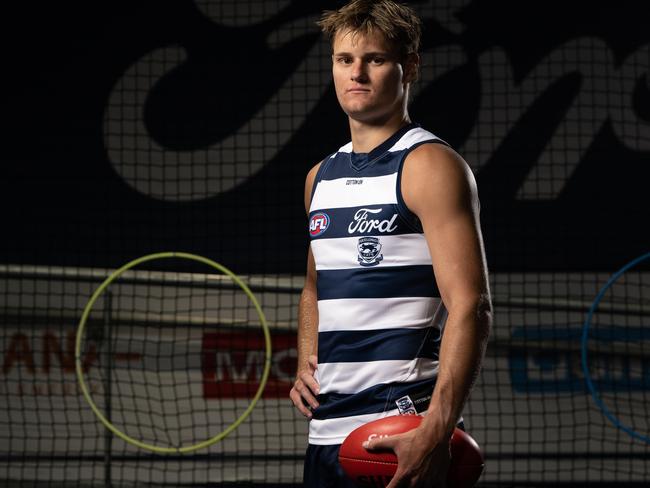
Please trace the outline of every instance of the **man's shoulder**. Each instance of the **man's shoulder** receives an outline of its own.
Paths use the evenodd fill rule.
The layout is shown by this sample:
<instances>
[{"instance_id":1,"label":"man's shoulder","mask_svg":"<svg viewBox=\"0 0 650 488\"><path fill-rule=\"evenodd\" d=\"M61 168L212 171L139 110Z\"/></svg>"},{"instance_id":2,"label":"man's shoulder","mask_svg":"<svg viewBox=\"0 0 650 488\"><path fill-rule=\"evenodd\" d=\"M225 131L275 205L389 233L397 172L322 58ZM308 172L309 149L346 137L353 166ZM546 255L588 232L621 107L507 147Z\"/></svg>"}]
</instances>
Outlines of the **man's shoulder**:
<instances>
[{"instance_id":1,"label":"man's shoulder","mask_svg":"<svg viewBox=\"0 0 650 488\"><path fill-rule=\"evenodd\" d=\"M405 161L405 166L413 171L436 172L460 171L464 173L469 170L469 166L459 153L447 144L435 143L438 141L430 141L433 143L427 144L422 144L412 150L408 155Z\"/></svg>"},{"instance_id":2,"label":"man's shoulder","mask_svg":"<svg viewBox=\"0 0 650 488\"><path fill-rule=\"evenodd\" d=\"M408 206L421 218L418 202L427 202L426 207L438 208L443 206L440 202L447 201L473 201L476 190L476 182L471 168L465 160L451 147L440 144L425 144L413 150L405 160L402 181L402 193Z\"/></svg>"},{"instance_id":3,"label":"man's shoulder","mask_svg":"<svg viewBox=\"0 0 650 488\"><path fill-rule=\"evenodd\" d=\"M399 138L395 141L393 145L389 150L392 151L401 151L405 150L410 151L424 144L429 145L428 143L437 144L448 145L448 143L430 131L423 128L418 124L411 124L409 127L405 128L403 134L398 134Z\"/></svg>"}]
</instances>

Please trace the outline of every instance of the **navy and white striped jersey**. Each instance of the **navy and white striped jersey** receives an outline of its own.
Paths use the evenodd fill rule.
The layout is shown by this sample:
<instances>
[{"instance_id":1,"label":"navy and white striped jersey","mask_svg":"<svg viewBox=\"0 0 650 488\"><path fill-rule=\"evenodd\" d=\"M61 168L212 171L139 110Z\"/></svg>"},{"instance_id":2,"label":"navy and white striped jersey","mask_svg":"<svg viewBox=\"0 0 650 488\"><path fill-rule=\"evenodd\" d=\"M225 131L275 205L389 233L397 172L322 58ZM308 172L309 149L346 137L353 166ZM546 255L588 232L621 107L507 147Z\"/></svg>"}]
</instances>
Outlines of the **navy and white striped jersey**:
<instances>
[{"instance_id":1,"label":"navy and white striped jersey","mask_svg":"<svg viewBox=\"0 0 650 488\"><path fill-rule=\"evenodd\" d=\"M320 384L319 407L314 411L310 425L309 442L314 445L340 444L350 431L364 423L414 407L412 400L418 392L426 391L430 395L437 375L439 342L447 313L442 303L433 272L431 257L419 220L405 205L400 190L401 168L408 153L423 143L445 143L429 132L412 123L367 154L354 153L350 142L323 161L315 178L309 214L309 233L316 266L319 322L317 379Z\"/></svg>"}]
</instances>

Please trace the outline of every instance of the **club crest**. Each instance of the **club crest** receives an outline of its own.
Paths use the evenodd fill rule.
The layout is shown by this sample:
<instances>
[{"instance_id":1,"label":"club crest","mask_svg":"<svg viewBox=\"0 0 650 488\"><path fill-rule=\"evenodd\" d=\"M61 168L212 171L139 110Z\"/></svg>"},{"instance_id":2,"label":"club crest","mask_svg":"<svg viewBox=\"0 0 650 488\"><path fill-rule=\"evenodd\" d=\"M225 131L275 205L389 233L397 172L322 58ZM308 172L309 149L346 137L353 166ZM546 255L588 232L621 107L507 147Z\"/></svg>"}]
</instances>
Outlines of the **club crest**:
<instances>
[{"instance_id":1,"label":"club crest","mask_svg":"<svg viewBox=\"0 0 650 488\"><path fill-rule=\"evenodd\" d=\"M378 237L363 237L359 239L357 247L358 249L358 261L361 266L374 266L379 264L383 259L383 255L380 254L382 246Z\"/></svg>"},{"instance_id":2,"label":"club crest","mask_svg":"<svg viewBox=\"0 0 650 488\"><path fill-rule=\"evenodd\" d=\"M406 395L406 396L399 398L396 402L400 415L418 414L418 413L410 396Z\"/></svg>"}]
</instances>

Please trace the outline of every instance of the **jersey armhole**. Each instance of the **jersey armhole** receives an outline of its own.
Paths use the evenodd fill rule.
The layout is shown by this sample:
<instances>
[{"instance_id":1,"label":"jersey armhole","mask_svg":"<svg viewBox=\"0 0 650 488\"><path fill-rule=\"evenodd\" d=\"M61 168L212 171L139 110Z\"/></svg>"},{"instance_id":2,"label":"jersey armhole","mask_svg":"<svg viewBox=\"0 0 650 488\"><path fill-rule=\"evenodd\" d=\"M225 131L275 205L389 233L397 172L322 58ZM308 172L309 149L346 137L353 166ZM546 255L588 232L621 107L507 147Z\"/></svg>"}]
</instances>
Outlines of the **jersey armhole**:
<instances>
[{"instance_id":1,"label":"jersey armhole","mask_svg":"<svg viewBox=\"0 0 650 488\"><path fill-rule=\"evenodd\" d=\"M396 184L397 206L398 213L411 228L413 230L419 233L424 232L419 218L409 209L404 200L401 188L401 182L404 163L407 156L418 147L424 144L442 144L446 146L450 145L441 139L432 139L417 143L407 149L401 157L398 166L397 180Z\"/></svg>"},{"instance_id":2,"label":"jersey armhole","mask_svg":"<svg viewBox=\"0 0 650 488\"><path fill-rule=\"evenodd\" d=\"M330 162L337 153L332 153L325 158L321 161L320 166L314 178L312 185L310 199L310 203L309 207L311 210L311 204L313 200L317 185L319 181L321 181L326 170L326 168L330 163Z\"/></svg>"}]
</instances>

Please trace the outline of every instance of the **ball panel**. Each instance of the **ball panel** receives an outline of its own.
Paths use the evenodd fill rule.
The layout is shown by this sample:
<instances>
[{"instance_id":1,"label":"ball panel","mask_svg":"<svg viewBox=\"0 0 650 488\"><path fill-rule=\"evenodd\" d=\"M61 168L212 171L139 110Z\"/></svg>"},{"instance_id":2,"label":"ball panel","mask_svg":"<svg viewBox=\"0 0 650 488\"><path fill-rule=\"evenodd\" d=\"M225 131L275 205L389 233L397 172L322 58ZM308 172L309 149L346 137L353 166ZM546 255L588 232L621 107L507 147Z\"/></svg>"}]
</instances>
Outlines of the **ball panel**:
<instances>
[{"instance_id":1,"label":"ball panel","mask_svg":"<svg viewBox=\"0 0 650 488\"><path fill-rule=\"evenodd\" d=\"M374 452L367 451L362 445L365 441L375 438L398 434L414 429L421 423L422 417L415 415L398 415L384 418L364 424L350 433L341 446L339 453L339 461L346 474L361 486L385 486L393 476L397 468L397 458L392 451ZM448 474L448 483L450 488L472 488L483 471L484 465L483 456L477 443L470 435L460 429L456 428L450 440L451 461Z\"/></svg>"},{"instance_id":2,"label":"ball panel","mask_svg":"<svg viewBox=\"0 0 650 488\"><path fill-rule=\"evenodd\" d=\"M451 456L454 465L468 465L466 466L481 465L484 463L483 457L479 447L475 440L468 434L460 429L456 428L450 441L450 446Z\"/></svg>"},{"instance_id":3,"label":"ball panel","mask_svg":"<svg viewBox=\"0 0 650 488\"><path fill-rule=\"evenodd\" d=\"M386 477L391 477L394 475L397 468L397 461L395 457L395 462L379 462L357 459L341 458L341 462L346 464L346 473L354 479L356 479L360 476L367 476L370 472L373 476Z\"/></svg>"},{"instance_id":4,"label":"ball panel","mask_svg":"<svg viewBox=\"0 0 650 488\"><path fill-rule=\"evenodd\" d=\"M392 451L367 451L362 445L365 441L405 432L415 428L421 423L421 417L413 415L404 415L402 416L390 416L367 423L359 427L350 433L341 446L339 453L339 457L389 463L396 463L397 459L395 455Z\"/></svg>"}]
</instances>

